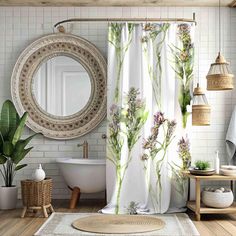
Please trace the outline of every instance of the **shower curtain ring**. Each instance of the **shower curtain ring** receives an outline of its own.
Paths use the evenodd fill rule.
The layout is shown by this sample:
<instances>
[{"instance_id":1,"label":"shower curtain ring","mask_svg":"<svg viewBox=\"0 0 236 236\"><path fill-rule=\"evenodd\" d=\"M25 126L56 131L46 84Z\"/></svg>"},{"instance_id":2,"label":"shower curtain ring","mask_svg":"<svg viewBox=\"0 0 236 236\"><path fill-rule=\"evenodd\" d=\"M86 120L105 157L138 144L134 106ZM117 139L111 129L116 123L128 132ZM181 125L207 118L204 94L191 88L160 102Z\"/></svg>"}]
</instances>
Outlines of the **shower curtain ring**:
<instances>
[{"instance_id":1,"label":"shower curtain ring","mask_svg":"<svg viewBox=\"0 0 236 236\"><path fill-rule=\"evenodd\" d=\"M65 33L66 32L64 26L60 25L57 27L57 30L61 33Z\"/></svg>"}]
</instances>

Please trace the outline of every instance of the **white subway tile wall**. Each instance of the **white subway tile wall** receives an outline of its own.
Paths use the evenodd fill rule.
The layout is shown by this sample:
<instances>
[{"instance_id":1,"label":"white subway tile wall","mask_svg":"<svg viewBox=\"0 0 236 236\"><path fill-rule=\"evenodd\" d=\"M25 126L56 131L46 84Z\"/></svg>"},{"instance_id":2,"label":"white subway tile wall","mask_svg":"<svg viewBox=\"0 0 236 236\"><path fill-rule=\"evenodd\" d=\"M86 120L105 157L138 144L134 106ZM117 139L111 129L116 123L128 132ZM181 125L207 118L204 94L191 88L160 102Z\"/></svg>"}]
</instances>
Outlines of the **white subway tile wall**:
<instances>
[{"instance_id":1,"label":"white subway tile wall","mask_svg":"<svg viewBox=\"0 0 236 236\"><path fill-rule=\"evenodd\" d=\"M206 86L206 81L205 77L208 71L210 63L214 61L218 51L218 9L214 8L164 7L160 8L156 7L98 7L82 8L74 7L0 7L0 105L7 99L11 99L10 88L10 80L13 67L21 51L28 45L36 39L46 34L53 33L53 25L57 22L69 18L80 17L165 17L192 18L192 13L195 12L197 23L195 37L196 56L195 71L195 85L199 74L199 79L202 86ZM20 187L20 180L30 178L34 170L40 162L48 175L52 177L54 185L53 190L53 198L58 199L69 198L69 192L55 162L57 158L71 157L76 158L82 157L82 151L77 146L77 144L87 140L89 144L89 158L105 158L106 154L105 149L105 142L101 137L103 133L106 133L106 121L103 121L100 125L89 134L77 139L65 141L57 141L38 136L32 142L34 148L29 155L24 161L28 166L16 175L16 184ZM225 136L233 107L236 105L236 89L232 91L222 92L207 92L208 100L212 108L211 126L207 127L192 127L192 152L193 160L203 158L213 163L215 154L215 150L219 150L221 161L225 164ZM236 74L236 9L222 8L222 51L226 58L231 64L232 71ZM66 31L78 35L87 39L97 46L105 57L107 52L107 23L97 22L86 22L82 23L74 23L66 25ZM28 135L32 132L27 128L24 135Z\"/></svg>"}]
</instances>

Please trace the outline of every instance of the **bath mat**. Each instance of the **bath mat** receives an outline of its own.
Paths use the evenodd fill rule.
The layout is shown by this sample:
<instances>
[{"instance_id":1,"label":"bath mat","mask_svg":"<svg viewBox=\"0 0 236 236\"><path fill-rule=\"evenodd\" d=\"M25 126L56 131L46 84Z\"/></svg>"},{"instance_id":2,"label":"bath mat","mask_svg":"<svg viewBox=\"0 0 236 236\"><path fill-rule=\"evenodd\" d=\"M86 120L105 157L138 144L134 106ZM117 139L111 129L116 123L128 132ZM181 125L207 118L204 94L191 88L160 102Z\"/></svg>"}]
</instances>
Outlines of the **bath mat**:
<instances>
[{"instance_id":1,"label":"bath mat","mask_svg":"<svg viewBox=\"0 0 236 236\"><path fill-rule=\"evenodd\" d=\"M85 236L98 235L102 236L106 235L111 236L119 236L122 234L102 234L90 233L78 230L72 227L72 223L76 220L84 217L102 215L97 213L53 213L50 217L41 227L34 235L37 236ZM164 221L166 225L162 229L155 231L143 233L123 234L121 235L132 236L190 236L198 236L200 235L192 222L186 214L182 213L172 214L152 215L152 217L156 217Z\"/></svg>"},{"instance_id":2,"label":"bath mat","mask_svg":"<svg viewBox=\"0 0 236 236\"><path fill-rule=\"evenodd\" d=\"M98 215L94 216L91 216L78 219L72 223L73 227L79 230L93 233L106 234L122 234L141 233L159 230L165 226L165 222L159 218L150 216L132 215Z\"/></svg>"}]
</instances>

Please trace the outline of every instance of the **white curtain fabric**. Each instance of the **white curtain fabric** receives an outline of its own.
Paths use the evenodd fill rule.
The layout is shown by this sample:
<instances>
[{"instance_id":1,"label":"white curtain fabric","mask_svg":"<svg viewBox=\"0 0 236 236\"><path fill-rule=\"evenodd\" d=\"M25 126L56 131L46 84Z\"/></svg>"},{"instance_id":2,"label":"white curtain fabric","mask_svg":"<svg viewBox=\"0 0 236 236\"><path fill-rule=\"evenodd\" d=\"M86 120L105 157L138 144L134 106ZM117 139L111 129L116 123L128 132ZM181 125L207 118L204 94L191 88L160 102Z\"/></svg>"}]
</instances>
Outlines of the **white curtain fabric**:
<instances>
[{"instance_id":1,"label":"white curtain fabric","mask_svg":"<svg viewBox=\"0 0 236 236\"><path fill-rule=\"evenodd\" d=\"M109 118L109 110L113 103L120 105L124 104L124 97L132 86L140 90L140 98L145 99L147 108L149 115L142 131L141 137L132 150L132 160L129 165L122 184L120 199L118 204L117 199L116 169L114 165L111 161L107 160L107 170L106 174L107 188L107 197L108 205L101 211L104 213L115 213L115 205L119 204L119 214L126 214L131 202L137 203L137 212L150 214L155 213L164 213L168 211L181 211L186 199L186 193L184 197L177 193L171 182L172 173L169 165L172 161L178 159L177 147L177 143L183 132L180 107L178 103L178 81L175 74L172 51L169 49L179 45L177 34L178 24L138 24L121 23L117 24L110 24L109 29L108 66L108 120ZM147 138L153 123L153 116L157 111L162 111L167 119L174 119L177 121L176 136L169 149L161 169L161 175L160 179L162 188L157 187L157 177L155 173L155 163L150 160L145 163L141 159L143 151L142 146L143 139ZM127 148L123 147L121 157L121 162L127 158ZM115 39L110 36L116 34Z\"/></svg>"}]
</instances>

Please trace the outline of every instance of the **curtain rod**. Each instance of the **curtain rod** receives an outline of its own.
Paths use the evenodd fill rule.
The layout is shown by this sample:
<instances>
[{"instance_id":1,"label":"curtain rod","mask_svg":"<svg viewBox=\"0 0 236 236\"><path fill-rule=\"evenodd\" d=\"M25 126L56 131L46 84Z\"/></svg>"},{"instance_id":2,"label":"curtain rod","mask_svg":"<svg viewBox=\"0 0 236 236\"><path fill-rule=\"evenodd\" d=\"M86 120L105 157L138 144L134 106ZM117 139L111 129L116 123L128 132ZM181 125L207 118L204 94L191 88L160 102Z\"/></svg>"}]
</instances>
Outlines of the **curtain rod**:
<instances>
[{"instance_id":1,"label":"curtain rod","mask_svg":"<svg viewBox=\"0 0 236 236\"><path fill-rule=\"evenodd\" d=\"M193 13L193 17L192 19L178 18L73 18L65 20L58 22L54 25L54 28L64 23L73 22L185 22L194 23L196 26L195 13Z\"/></svg>"}]
</instances>

